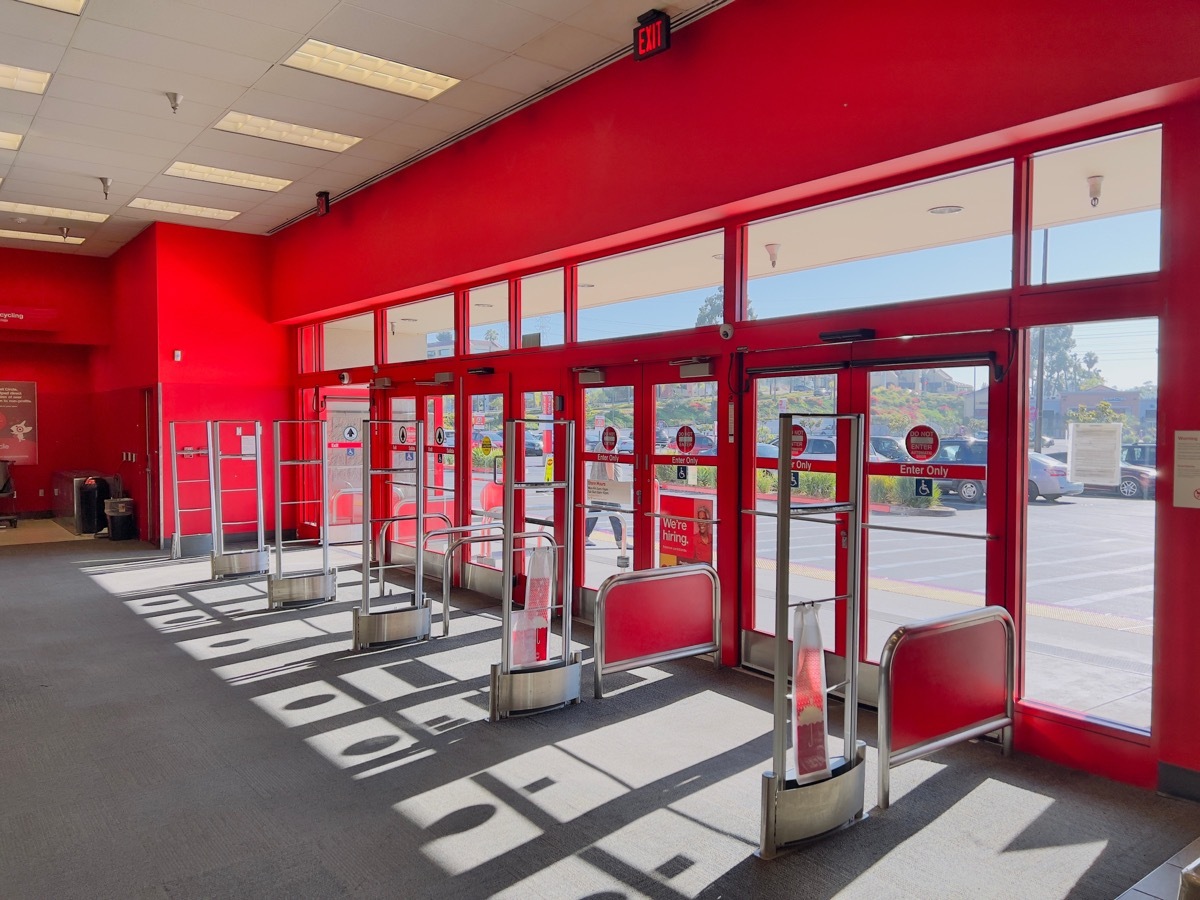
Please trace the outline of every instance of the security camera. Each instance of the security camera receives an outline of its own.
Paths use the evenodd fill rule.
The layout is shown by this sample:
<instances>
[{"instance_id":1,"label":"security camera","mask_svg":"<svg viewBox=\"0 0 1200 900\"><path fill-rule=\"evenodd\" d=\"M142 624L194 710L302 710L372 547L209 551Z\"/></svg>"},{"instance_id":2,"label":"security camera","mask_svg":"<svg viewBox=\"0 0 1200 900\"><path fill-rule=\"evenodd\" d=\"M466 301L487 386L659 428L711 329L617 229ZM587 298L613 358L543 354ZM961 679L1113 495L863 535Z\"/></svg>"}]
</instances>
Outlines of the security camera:
<instances>
[{"instance_id":1,"label":"security camera","mask_svg":"<svg viewBox=\"0 0 1200 900\"><path fill-rule=\"evenodd\" d=\"M732 339L734 331L732 324L722 324L719 329L720 338L727 340Z\"/></svg>"},{"instance_id":2,"label":"security camera","mask_svg":"<svg viewBox=\"0 0 1200 900\"><path fill-rule=\"evenodd\" d=\"M351 378L349 372L344 371L339 373L338 378L339 382L344 385L350 383Z\"/></svg>"}]
</instances>

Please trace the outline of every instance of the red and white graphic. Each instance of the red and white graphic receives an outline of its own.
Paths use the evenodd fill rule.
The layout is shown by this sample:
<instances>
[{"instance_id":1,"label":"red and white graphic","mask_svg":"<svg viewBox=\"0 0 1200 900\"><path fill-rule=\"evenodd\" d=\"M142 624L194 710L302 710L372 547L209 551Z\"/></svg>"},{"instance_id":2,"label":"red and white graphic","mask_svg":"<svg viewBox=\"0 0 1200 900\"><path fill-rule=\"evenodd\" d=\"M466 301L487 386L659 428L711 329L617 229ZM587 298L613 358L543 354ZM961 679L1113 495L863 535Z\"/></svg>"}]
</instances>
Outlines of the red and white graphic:
<instances>
[{"instance_id":1,"label":"red and white graphic","mask_svg":"<svg viewBox=\"0 0 1200 900\"><path fill-rule=\"evenodd\" d=\"M799 457L805 451L807 444L808 436L804 428L798 424L792 425L791 439L792 443L791 450L791 457Z\"/></svg>"},{"instance_id":2,"label":"red and white graphic","mask_svg":"<svg viewBox=\"0 0 1200 900\"><path fill-rule=\"evenodd\" d=\"M531 666L547 661L549 628L553 604L553 551L543 547L536 550L531 554L526 582L525 609L512 611L513 630L511 647L514 666L520 667Z\"/></svg>"},{"instance_id":3,"label":"red and white graphic","mask_svg":"<svg viewBox=\"0 0 1200 900\"><path fill-rule=\"evenodd\" d=\"M940 446L940 440L935 430L930 426L922 424L915 426L909 430L905 438L905 448L909 455L916 461L927 461L936 455Z\"/></svg>"},{"instance_id":4,"label":"red and white graphic","mask_svg":"<svg viewBox=\"0 0 1200 900\"><path fill-rule=\"evenodd\" d=\"M685 425L678 429L676 437L676 446L679 451L686 454L691 452L695 446L696 442L696 435L694 430L691 426Z\"/></svg>"},{"instance_id":5,"label":"red and white graphic","mask_svg":"<svg viewBox=\"0 0 1200 900\"><path fill-rule=\"evenodd\" d=\"M615 427L608 426L603 429L601 437L601 444L605 450L611 452L616 448L618 441L618 433Z\"/></svg>"},{"instance_id":6,"label":"red and white graphic","mask_svg":"<svg viewBox=\"0 0 1200 900\"><path fill-rule=\"evenodd\" d=\"M827 721L824 653L816 607L810 604L801 607L794 618L793 633L793 695L794 699L793 722L793 748L795 780L799 783L821 780L831 776L826 744Z\"/></svg>"},{"instance_id":7,"label":"red and white graphic","mask_svg":"<svg viewBox=\"0 0 1200 900\"><path fill-rule=\"evenodd\" d=\"M27 465L38 465L37 399L36 382L0 381L0 458L16 464Z\"/></svg>"},{"instance_id":8,"label":"red and white graphic","mask_svg":"<svg viewBox=\"0 0 1200 900\"><path fill-rule=\"evenodd\" d=\"M660 496L660 566L665 567L690 563L713 563L713 500L668 494Z\"/></svg>"}]
</instances>

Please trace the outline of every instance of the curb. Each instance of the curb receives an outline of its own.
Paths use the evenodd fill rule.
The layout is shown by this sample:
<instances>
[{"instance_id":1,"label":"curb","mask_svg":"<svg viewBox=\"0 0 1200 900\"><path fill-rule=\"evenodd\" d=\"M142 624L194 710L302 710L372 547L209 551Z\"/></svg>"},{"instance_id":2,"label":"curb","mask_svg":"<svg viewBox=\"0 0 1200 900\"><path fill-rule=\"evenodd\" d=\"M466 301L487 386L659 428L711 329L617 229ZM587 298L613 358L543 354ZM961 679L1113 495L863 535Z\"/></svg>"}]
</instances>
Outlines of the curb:
<instances>
[{"instance_id":1,"label":"curb","mask_svg":"<svg viewBox=\"0 0 1200 900\"><path fill-rule=\"evenodd\" d=\"M947 517L956 515L957 511L953 508L949 507L918 508L899 506L890 506L878 504L871 504L870 508L872 512L891 515L902 516L931 517Z\"/></svg>"}]
</instances>

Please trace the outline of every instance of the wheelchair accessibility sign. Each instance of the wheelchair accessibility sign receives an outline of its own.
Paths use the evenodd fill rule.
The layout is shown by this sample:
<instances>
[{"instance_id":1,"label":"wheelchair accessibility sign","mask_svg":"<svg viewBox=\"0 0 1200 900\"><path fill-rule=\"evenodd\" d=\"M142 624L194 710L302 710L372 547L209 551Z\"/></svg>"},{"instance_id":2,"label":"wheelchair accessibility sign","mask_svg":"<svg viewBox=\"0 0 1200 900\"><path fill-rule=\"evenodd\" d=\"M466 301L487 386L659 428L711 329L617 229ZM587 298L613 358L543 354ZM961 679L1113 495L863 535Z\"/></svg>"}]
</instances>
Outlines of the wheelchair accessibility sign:
<instances>
[{"instance_id":1,"label":"wheelchair accessibility sign","mask_svg":"<svg viewBox=\"0 0 1200 900\"><path fill-rule=\"evenodd\" d=\"M919 498L933 497L933 478L918 478L914 480L915 482L915 496Z\"/></svg>"}]
</instances>

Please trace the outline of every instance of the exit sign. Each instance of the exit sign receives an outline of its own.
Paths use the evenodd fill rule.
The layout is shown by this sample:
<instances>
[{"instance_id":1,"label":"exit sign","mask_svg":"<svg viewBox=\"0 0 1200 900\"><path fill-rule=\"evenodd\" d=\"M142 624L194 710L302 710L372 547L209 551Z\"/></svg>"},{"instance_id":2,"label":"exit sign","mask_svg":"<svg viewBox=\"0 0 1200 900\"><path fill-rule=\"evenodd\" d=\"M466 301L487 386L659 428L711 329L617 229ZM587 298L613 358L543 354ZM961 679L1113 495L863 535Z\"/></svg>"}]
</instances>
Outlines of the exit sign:
<instances>
[{"instance_id":1,"label":"exit sign","mask_svg":"<svg viewBox=\"0 0 1200 900\"><path fill-rule=\"evenodd\" d=\"M634 31L633 43L635 60L642 60L669 49L670 45L670 16L659 10L651 10L638 17L638 25Z\"/></svg>"}]
</instances>

